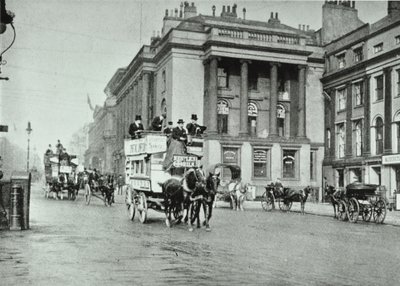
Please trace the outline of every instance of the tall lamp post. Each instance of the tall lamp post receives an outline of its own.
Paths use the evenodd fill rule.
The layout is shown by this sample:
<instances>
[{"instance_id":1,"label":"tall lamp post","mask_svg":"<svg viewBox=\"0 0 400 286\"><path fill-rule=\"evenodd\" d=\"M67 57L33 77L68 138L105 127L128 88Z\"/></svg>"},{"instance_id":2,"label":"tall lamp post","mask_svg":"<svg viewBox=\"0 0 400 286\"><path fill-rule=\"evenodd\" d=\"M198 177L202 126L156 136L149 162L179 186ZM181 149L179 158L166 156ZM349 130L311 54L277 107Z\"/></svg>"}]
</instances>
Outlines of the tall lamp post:
<instances>
[{"instance_id":1,"label":"tall lamp post","mask_svg":"<svg viewBox=\"0 0 400 286\"><path fill-rule=\"evenodd\" d=\"M30 134L32 131L31 125L30 121L28 121L28 125L26 130L28 135L28 139L27 154L27 171L29 174L29 159L30 155L29 157L30 151Z\"/></svg>"}]
</instances>

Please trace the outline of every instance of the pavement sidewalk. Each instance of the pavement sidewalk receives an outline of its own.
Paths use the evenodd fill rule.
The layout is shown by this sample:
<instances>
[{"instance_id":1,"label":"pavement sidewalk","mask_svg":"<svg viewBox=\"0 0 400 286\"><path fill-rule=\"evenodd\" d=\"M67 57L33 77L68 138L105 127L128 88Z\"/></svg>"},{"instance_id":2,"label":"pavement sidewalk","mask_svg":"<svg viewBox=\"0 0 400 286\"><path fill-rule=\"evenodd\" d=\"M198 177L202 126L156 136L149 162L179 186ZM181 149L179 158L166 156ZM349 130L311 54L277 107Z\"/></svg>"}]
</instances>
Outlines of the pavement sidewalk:
<instances>
[{"instance_id":1,"label":"pavement sidewalk","mask_svg":"<svg viewBox=\"0 0 400 286\"><path fill-rule=\"evenodd\" d=\"M329 203L317 203L307 202L305 206L305 213L308 214L333 217L333 206ZM400 226L400 211L394 211L396 210L389 211L387 208L386 217L384 221L384 224ZM262 210L261 201L246 201L244 207L251 209L258 209ZM296 212L300 212L300 203L293 203L291 211ZM361 217L360 218L362 221Z\"/></svg>"}]
</instances>

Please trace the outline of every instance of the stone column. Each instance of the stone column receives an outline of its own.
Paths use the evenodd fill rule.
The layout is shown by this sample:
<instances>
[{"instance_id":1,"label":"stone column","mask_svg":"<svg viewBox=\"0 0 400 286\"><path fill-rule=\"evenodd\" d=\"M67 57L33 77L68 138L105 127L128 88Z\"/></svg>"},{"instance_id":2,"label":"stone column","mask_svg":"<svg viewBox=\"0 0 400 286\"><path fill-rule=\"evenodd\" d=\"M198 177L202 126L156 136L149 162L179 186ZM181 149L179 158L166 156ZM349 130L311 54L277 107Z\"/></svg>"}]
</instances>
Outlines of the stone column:
<instances>
[{"instance_id":1,"label":"stone column","mask_svg":"<svg viewBox=\"0 0 400 286\"><path fill-rule=\"evenodd\" d=\"M142 81L142 123L145 129L147 129L149 127L149 123L151 122L149 118L149 73L147 72L143 72Z\"/></svg>"},{"instance_id":2,"label":"stone column","mask_svg":"<svg viewBox=\"0 0 400 286\"><path fill-rule=\"evenodd\" d=\"M277 88L278 88L277 84L277 80L278 64L276 63L270 63L270 117L269 134L270 138L278 135L277 128L277 107L278 95Z\"/></svg>"},{"instance_id":3,"label":"stone column","mask_svg":"<svg viewBox=\"0 0 400 286\"><path fill-rule=\"evenodd\" d=\"M241 65L241 69L240 88L240 126L239 135L242 136L247 136L248 134L248 66L249 62L245 60L241 60L243 61L240 61Z\"/></svg>"},{"instance_id":4,"label":"stone column","mask_svg":"<svg viewBox=\"0 0 400 286\"><path fill-rule=\"evenodd\" d=\"M208 120L209 124L207 133L212 134L216 134L217 132L217 110L218 88L217 76L218 68L218 59L214 57L213 56L210 60L209 67L209 74L208 97L209 104L208 109L208 114L209 118Z\"/></svg>"},{"instance_id":5,"label":"stone column","mask_svg":"<svg viewBox=\"0 0 400 286\"><path fill-rule=\"evenodd\" d=\"M298 72L299 92L299 96L298 117L298 131L297 136L300 137L304 137L306 136L305 123L305 104L306 82L306 66L302 65L298 65Z\"/></svg>"},{"instance_id":6,"label":"stone column","mask_svg":"<svg viewBox=\"0 0 400 286\"><path fill-rule=\"evenodd\" d=\"M392 67L389 67L384 69L384 86L385 84L384 91L385 91L384 98L384 150L384 154L391 154L392 152L392 100L392 96L391 89L392 91L391 81Z\"/></svg>"},{"instance_id":7,"label":"stone column","mask_svg":"<svg viewBox=\"0 0 400 286\"><path fill-rule=\"evenodd\" d=\"M331 139L330 154L332 159L335 159L336 155L336 127L335 123L336 113L336 91L333 89L332 88L330 95L331 99L330 103L331 109L331 123L330 127L331 135Z\"/></svg>"},{"instance_id":8,"label":"stone column","mask_svg":"<svg viewBox=\"0 0 400 286\"><path fill-rule=\"evenodd\" d=\"M369 156L370 154L370 75L368 75L364 77L364 96L364 125L363 132L364 130L363 143L363 156Z\"/></svg>"}]
</instances>

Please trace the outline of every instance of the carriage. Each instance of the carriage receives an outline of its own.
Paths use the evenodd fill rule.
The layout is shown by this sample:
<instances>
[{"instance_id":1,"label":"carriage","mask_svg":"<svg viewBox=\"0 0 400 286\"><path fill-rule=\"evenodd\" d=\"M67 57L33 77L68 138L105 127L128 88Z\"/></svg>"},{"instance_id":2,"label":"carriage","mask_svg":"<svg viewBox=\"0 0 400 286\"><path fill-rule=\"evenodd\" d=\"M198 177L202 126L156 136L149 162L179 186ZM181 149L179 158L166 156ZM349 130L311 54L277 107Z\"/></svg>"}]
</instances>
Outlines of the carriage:
<instances>
[{"instance_id":1,"label":"carriage","mask_svg":"<svg viewBox=\"0 0 400 286\"><path fill-rule=\"evenodd\" d=\"M93 172L89 172L85 175L84 182L85 194L84 192L85 201L86 205L89 205L92 197L96 197L104 202L105 206L111 206L114 200L114 178L109 176L101 176L98 178L90 180L89 177L94 176Z\"/></svg>"},{"instance_id":2,"label":"carriage","mask_svg":"<svg viewBox=\"0 0 400 286\"><path fill-rule=\"evenodd\" d=\"M134 220L137 211L139 220L142 224L146 222L149 209L161 212L165 212L164 195L160 184L173 177L181 178L187 169L192 168L197 168L199 165L199 159L202 153L202 139L196 137L191 146L187 146L185 154L168 154L170 151L169 147L167 153L167 136L157 132L147 132L142 134L141 138L131 139L125 139L126 173L125 172L126 192L126 201L129 219ZM176 220L180 215L182 210L181 206L177 205L171 209ZM171 164L166 166L165 160L168 155L171 155Z\"/></svg>"},{"instance_id":3,"label":"carriage","mask_svg":"<svg viewBox=\"0 0 400 286\"><path fill-rule=\"evenodd\" d=\"M77 157L75 156L66 155L68 156L63 158L56 154L44 154L45 178L46 184L44 188L44 192L45 198L53 197L56 199L62 199L66 197L71 200L75 200L79 189L78 183L77 185L76 181L76 170L77 164L70 161Z\"/></svg>"},{"instance_id":4,"label":"carriage","mask_svg":"<svg viewBox=\"0 0 400 286\"><path fill-rule=\"evenodd\" d=\"M348 220L351 222L356 223L361 215L362 221L369 222L372 218L375 223L380 224L384 222L386 216L387 204L385 197L386 191L384 187L379 185L371 184L354 183L349 185L343 190L337 190L332 196L332 203L336 203L338 207L338 218L341 220Z\"/></svg>"},{"instance_id":5,"label":"carriage","mask_svg":"<svg viewBox=\"0 0 400 286\"><path fill-rule=\"evenodd\" d=\"M302 190L296 190L289 188L285 188L279 183L275 184L271 183L265 187L266 190L262 196L261 205L262 203L262 208L266 211L270 211L275 208L275 202L278 202L279 209L284 212L290 211L293 204L293 202L300 202L301 212L302 214L306 213L304 211L305 203L307 200L308 196L312 191L312 187L308 186Z\"/></svg>"}]
</instances>

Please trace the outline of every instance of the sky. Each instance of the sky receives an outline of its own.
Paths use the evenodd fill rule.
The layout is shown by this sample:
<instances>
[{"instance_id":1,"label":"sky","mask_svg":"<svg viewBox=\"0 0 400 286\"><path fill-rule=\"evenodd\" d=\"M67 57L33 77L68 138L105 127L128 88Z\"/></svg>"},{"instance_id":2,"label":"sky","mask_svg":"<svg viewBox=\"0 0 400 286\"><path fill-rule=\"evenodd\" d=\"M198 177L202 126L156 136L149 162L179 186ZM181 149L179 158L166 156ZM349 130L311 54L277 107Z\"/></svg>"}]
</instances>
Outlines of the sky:
<instances>
[{"instance_id":1,"label":"sky","mask_svg":"<svg viewBox=\"0 0 400 286\"><path fill-rule=\"evenodd\" d=\"M2 77L9 77L9 81L0 80L0 124L9 125L9 132L0 134L25 149L27 137L27 122L30 121L33 130L30 136L31 145L39 151L44 151L48 144L55 145L58 138L67 149L72 134L88 122L93 121L92 114L87 102L88 95L92 104L102 106L105 99L104 88L117 69L128 65L143 44L149 44L153 31L161 31L165 9L179 8L181 1L159 0L6 0L7 9L15 13L14 23L16 34L15 44L2 56L6 63L0 66ZM223 6L237 4L238 17L242 17L242 8L246 8L246 19L267 21L271 12L278 12L281 23L297 28L299 24L310 25L310 29L318 30L321 26L323 1L205 1L194 1L198 13L212 15L212 6L216 5L216 15L220 14ZM373 23L386 15L388 1L356 1L360 19L365 22ZM12 42L13 31L9 25L6 32L0 35L1 52Z\"/></svg>"}]
</instances>

